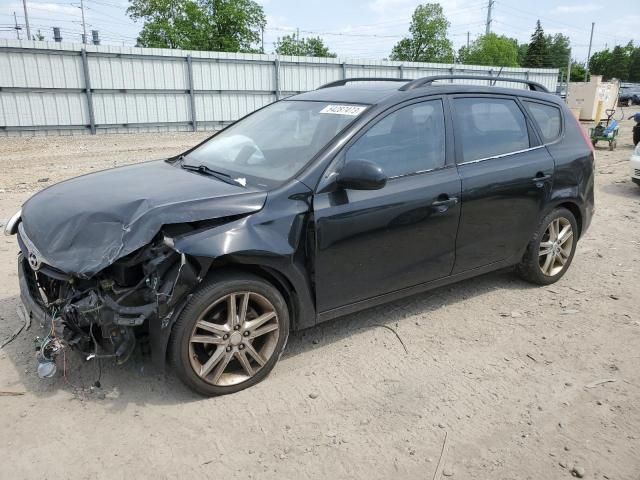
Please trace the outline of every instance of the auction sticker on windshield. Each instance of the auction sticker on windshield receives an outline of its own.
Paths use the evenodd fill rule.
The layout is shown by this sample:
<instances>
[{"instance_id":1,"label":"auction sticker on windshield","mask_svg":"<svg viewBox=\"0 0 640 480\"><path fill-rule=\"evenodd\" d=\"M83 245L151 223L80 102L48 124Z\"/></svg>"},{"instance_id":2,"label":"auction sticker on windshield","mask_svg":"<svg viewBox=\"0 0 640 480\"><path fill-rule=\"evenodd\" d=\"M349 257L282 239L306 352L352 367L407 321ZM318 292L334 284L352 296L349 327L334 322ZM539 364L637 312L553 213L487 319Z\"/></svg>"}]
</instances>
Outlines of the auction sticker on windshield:
<instances>
[{"instance_id":1,"label":"auction sticker on windshield","mask_svg":"<svg viewBox=\"0 0 640 480\"><path fill-rule=\"evenodd\" d=\"M347 105L328 105L320 111L320 113L331 114L345 115L352 116L357 116L367 108L365 106Z\"/></svg>"}]
</instances>

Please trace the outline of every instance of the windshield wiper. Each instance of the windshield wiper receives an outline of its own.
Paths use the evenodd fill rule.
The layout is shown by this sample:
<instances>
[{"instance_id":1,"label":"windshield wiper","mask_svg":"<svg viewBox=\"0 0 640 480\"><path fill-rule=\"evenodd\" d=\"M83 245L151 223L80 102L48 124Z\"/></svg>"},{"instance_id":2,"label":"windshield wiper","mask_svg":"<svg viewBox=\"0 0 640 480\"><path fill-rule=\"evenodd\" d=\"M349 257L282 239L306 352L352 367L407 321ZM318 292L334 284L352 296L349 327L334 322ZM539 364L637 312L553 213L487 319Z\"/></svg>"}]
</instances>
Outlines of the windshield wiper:
<instances>
[{"instance_id":1,"label":"windshield wiper","mask_svg":"<svg viewBox=\"0 0 640 480\"><path fill-rule=\"evenodd\" d=\"M203 164L197 165L193 165L185 163L183 157L178 159L181 163L181 168L186 170L193 171L197 172L201 174L211 176L219 180L229 184L241 186L246 189L246 186L238 180L234 179L228 174L214 170L207 166Z\"/></svg>"}]
</instances>

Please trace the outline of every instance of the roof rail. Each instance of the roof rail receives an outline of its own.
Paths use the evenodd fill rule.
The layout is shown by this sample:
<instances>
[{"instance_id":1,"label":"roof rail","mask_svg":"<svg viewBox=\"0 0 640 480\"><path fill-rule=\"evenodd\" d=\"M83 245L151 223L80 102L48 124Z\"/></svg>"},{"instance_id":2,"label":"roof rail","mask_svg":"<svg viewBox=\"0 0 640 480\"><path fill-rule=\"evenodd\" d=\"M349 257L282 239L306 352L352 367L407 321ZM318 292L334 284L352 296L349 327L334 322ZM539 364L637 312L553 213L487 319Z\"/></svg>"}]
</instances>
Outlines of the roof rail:
<instances>
[{"instance_id":1,"label":"roof rail","mask_svg":"<svg viewBox=\"0 0 640 480\"><path fill-rule=\"evenodd\" d=\"M369 77L356 77L354 78L347 78L331 82L320 86L317 90L334 87L343 86L348 83L355 82L372 82L376 81L395 82L409 82L413 80L409 79L403 79L395 77L391 78Z\"/></svg>"},{"instance_id":2,"label":"roof rail","mask_svg":"<svg viewBox=\"0 0 640 480\"><path fill-rule=\"evenodd\" d=\"M400 87L399 90L404 91L411 90L432 84L434 81L445 80L455 80L459 79L468 80L484 80L491 81L492 87L496 81L505 82L511 82L527 84L530 90L549 93L548 89L540 83L528 80L504 77L497 77L477 75L466 75L462 74L458 75L454 74L455 75L442 75L426 77L414 80Z\"/></svg>"}]
</instances>

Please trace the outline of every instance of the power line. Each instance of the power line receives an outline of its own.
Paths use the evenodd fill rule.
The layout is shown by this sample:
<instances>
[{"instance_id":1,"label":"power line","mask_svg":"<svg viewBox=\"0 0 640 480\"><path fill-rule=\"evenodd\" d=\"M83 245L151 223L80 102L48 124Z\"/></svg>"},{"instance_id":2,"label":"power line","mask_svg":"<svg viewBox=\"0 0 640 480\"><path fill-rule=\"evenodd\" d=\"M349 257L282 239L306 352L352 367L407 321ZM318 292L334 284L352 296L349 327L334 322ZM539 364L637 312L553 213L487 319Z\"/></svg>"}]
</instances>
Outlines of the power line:
<instances>
[{"instance_id":1,"label":"power line","mask_svg":"<svg viewBox=\"0 0 640 480\"><path fill-rule=\"evenodd\" d=\"M493 0L500 3L502 7L518 12L525 15L530 18L535 18L540 20L547 24L554 24L562 26L577 33L585 34L586 35L589 31L588 27L586 28L583 26L578 26L574 24L570 24L545 17L538 15L537 13L523 10L504 3L502 0ZM599 33L598 35L612 38L616 39L620 37L605 33ZM510 15L520 16L522 18L526 18L521 15L517 15L511 12Z\"/></svg>"},{"instance_id":2,"label":"power line","mask_svg":"<svg viewBox=\"0 0 640 480\"><path fill-rule=\"evenodd\" d=\"M123 7L124 6L111 3L110 3L97 0L89 0L91 4L96 4L104 6L106 6L114 8L122 9Z\"/></svg>"}]
</instances>

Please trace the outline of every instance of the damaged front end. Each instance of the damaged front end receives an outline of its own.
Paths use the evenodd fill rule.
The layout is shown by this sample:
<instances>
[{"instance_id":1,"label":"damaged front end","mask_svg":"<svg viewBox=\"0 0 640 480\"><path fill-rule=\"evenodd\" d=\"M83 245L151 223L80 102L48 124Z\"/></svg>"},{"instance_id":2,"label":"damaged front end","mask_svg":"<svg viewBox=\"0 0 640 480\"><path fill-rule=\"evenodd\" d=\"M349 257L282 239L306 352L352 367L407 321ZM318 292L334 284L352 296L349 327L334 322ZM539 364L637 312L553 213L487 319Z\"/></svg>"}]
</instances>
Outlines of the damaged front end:
<instances>
[{"instance_id":1,"label":"damaged front end","mask_svg":"<svg viewBox=\"0 0 640 480\"><path fill-rule=\"evenodd\" d=\"M68 346L82 353L86 360L97 358L110 358L119 364L128 361L138 342L150 342L153 358L160 365L164 364L164 354L173 322L210 263L192 258L174 249L172 236L194 228L186 225L165 227L155 237L151 243L117 260L90 278L82 278L68 274L47 264L40 259L20 224L18 240L21 251L19 258L19 270L22 300L28 314L46 327L48 333L37 345L39 363L38 372L41 377L54 376L56 357Z\"/></svg>"}]
</instances>

